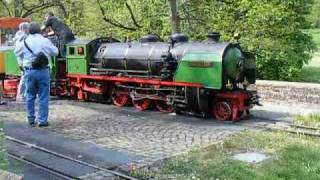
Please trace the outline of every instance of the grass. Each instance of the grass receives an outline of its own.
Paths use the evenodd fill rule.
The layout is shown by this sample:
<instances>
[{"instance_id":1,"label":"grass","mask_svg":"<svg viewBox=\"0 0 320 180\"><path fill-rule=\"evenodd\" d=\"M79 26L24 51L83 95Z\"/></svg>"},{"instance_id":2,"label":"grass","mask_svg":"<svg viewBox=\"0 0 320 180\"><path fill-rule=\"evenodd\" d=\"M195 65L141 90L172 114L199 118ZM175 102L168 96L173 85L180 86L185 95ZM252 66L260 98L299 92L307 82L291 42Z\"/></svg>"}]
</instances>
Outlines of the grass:
<instances>
[{"instance_id":1,"label":"grass","mask_svg":"<svg viewBox=\"0 0 320 180\"><path fill-rule=\"evenodd\" d=\"M317 46L318 47L320 47L320 29L311 29L307 31L312 35L313 39Z\"/></svg>"},{"instance_id":2,"label":"grass","mask_svg":"<svg viewBox=\"0 0 320 180\"><path fill-rule=\"evenodd\" d=\"M0 121L0 169L4 169L3 170L7 169L7 167L5 157L4 141L4 136L5 138L3 131L3 122Z\"/></svg>"},{"instance_id":3,"label":"grass","mask_svg":"<svg viewBox=\"0 0 320 180\"><path fill-rule=\"evenodd\" d=\"M320 127L320 114L311 114L306 116L300 115L296 116L295 121L296 125L297 124L308 126L315 126Z\"/></svg>"},{"instance_id":4,"label":"grass","mask_svg":"<svg viewBox=\"0 0 320 180\"><path fill-rule=\"evenodd\" d=\"M320 179L320 146L315 139L299 136L295 136L283 133L245 131L230 138L220 145L217 145L204 149L195 150L186 154L167 161L158 169L150 170L139 170L132 173L137 177L143 179L182 179L180 180L197 179L213 180L220 179L240 179L262 179L266 180L283 179ZM251 164L238 161L231 158L231 155L238 152L250 152L252 151L265 153L273 157L259 164Z\"/></svg>"},{"instance_id":5,"label":"grass","mask_svg":"<svg viewBox=\"0 0 320 180\"><path fill-rule=\"evenodd\" d=\"M311 33L312 37L318 48L318 52L315 53L313 58L310 62L309 64L305 65L303 69L302 70L299 80L299 81L304 82L309 82L320 83L320 29L313 29L308 31Z\"/></svg>"},{"instance_id":6,"label":"grass","mask_svg":"<svg viewBox=\"0 0 320 180\"><path fill-rule=\"evenodd\" d=\"M320 52L316 52L311 62L307 65L303 67L300 77L299 81L306 82L311 82L320 83ZM320 45L319 48L320 50Z\"/></svg>"},{"instance_id":7,"label":"grass","mask_svg":"<svg viewBox=\"0 0 320 180\"><path fill-rule=\"evenodd\" d=\"M302 82L303 82L320 83L320 67L311 67L307 66L303 68L300 75L299 81Z\"/></svg>"}]
</instances>

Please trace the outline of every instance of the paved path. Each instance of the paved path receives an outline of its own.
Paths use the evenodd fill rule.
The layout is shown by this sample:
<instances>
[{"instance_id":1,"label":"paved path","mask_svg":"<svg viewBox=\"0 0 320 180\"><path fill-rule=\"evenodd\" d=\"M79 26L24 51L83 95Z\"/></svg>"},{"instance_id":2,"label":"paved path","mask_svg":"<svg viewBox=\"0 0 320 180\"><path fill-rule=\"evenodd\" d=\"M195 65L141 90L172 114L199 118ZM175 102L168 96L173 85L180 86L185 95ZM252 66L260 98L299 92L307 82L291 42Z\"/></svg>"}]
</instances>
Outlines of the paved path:
<instances>
[{"instance_id":1,"label":"paved path","mask_svg":"<svg viewBox=\"0 0 320 180\"><path fill-rule=\"evenodd\" d=\"M50 112L50 126L46 129L53 132L85 142L93 143L101 147L109 148L140 155L142 158L135 162L135 166L143 166L168 157L185 152L193 148L200 147L204 147L223 139L228 136L243 130L243 127L231 123L221 124L212 119L202 119L185 116L179 116L172 114L164 114L159 112L153 111L140 112L131 107L124 108L120 108L110 105L61 100L51 101ZM253 120L257 117L276 119L291 119L296 114L320 111L320 106L280 104L275 103L263 102L264 106L255 108L253 112ZM10 104L6 106L0 106L0 119L23 122L25 114L22 104Z\"/></svg>"}]
</instances>

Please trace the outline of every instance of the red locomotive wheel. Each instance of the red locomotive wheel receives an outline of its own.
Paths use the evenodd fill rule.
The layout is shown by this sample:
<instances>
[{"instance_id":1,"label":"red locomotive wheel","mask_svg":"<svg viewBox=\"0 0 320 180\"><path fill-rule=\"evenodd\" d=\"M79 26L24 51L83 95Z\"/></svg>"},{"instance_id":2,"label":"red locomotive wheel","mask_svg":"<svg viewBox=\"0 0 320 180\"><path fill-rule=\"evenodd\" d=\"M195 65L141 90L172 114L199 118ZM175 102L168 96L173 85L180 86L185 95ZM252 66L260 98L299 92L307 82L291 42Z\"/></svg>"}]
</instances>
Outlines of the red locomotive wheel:
<instances>
[{"instance_id":1,"label":"red locomotive wheel","mask_svg":"<svg viewBox=\"0 0 320 180\"><path fill-rule=\"evenodd\" d=\"M141 111L143 111L149 108L151 104L151 100L147 99L141 99L143 100L139 100L133 101L133 103L134 107Z\"/></svg>"},{"instance_id":2,"label":"red locomotive wheel","mask_svg":"<svg viewBox=\"0 0 320 180\"><path fill-rule=\"evenodd\" d=\"M156 103L156 107L160 112L169 113L170 113L174 111L174 107L172 105L168 105L165 101L157 101Z\"/></svg>"},{"instance_id":3,"label":"red locomotive wheel","mask_svg":"<svg viewBox=\"0 0 320 180\"><path fill-rule=\"evenodd\" d=\"M243 116L244 112L245 111L238 111L238 116L237 114L238 118L241 118Z\"/></svg>"},{"instance_id":4,"label":"red locomotive wheel","mask_svg":"<svg viewBox=\"0 0 320 180\"><path fill-rule=\"evenodd\" d=\"M119 107L122 107L128 104L129 100L129 96L126 94L114 94L112 97L113 104Z\"/></svg>"},{"instance_id":5,"label":"red locomotive wheel","mask_svg":"<svg viewBox=\"0 0 320 180\"><path fill-rule=\"evenodd\" d=\"M229 120L232 114L232 110L230 105L229 103L224 101L220 101L220 102L215 103L213 108L213 112L212 112L215 118L220 121L224 121Z\"/></svg>"},{"instance_id":6,"label":"red locomotive wheel","mask_svg":"<svg viewBox=\"0 0 320 180\"><path fill-rule=\"evenodd\" d=\"M8 98L12 98L16 97L19 83L19 80L17 79L7 79L3 81L3 96Z\"/></svg>"}]
</instances>

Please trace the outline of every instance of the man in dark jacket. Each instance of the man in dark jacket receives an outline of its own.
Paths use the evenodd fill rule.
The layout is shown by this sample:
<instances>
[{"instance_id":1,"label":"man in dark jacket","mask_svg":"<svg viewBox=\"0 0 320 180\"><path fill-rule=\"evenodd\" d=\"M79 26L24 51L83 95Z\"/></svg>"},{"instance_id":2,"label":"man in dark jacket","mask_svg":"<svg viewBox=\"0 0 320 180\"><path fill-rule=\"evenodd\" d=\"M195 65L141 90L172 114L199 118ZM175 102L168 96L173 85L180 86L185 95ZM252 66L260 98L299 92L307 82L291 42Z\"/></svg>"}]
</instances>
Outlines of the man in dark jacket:
<instances>
[{"instance_id":1,"label":"man in dark jacket","mask_svg":"<svg viewBox=\"0 0 320 180\"><path fill-rule=\"evenodd\" d=\"M54 32L57 36L59 40L59 48L60 54L61 56L65 56L65 44L75 39L74 36L74 35L69 27L62 21L56 17L54 15L52 12L48 12L45 16L45 20L46 20L45 24L45 28L46 28L50 27Z\"/></svg>"}]
</instances>

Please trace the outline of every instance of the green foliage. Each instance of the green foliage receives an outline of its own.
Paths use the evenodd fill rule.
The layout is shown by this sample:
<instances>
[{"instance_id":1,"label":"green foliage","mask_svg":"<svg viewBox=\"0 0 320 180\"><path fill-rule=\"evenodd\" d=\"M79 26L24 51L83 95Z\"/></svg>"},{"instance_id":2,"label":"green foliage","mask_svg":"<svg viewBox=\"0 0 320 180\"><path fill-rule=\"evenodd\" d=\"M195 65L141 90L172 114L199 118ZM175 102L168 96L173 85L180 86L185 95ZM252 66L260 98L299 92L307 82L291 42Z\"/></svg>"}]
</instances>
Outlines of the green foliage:
<instances>
[{"instance_id":1,"label":"green foliage","mask_svg":"<svg viewBox=\"0 0 320 180\"><path fill-rule=\"evenodd\" d=\"M298 81L303 82L309 82L316 83L320 83L320 67L313 67L307 66L303 68L301 72L300 77L298 80Z\"/></svg>"},{"instance_id":2,"label":"green foliage","mask_svg":"<svg viewBox=\"0 0 320 180\"><path fill-rule=\"evenodd\" d=\"M241 37L239 41L244 47L244 49L257 54L258 72L259 78L264 79L291 80L296 80L298 77L303 65L311 59L315 46L310 35L309 35L302 30L309 28L311 24L307 21L306 15L310 13L312 6L312 1L308 0L291 0L287 1L273 0L229 0L225 1L213 0L191 0L187 1L179 1L179 8L182 32L186 33L193 40L202 40L206 37L207 32L213 30L221 32L225 41L235 41L233 37L235 33L239 33ZM114 27L110 27L110 31L114 32L118 36L124 35L129 36L135 39L146 33L155 33L165 37L170 36L170 18L168 5L162 1L140 0L127 0L134 10L135 16L138 22L142 27L132 31L125 30ZM131 27L133 26L132 21L126 8L123 1L104 1L103 6L108 13L109 18Z\"/></svg>"},{"instance_id":3,"label":"green foliage","mask_svg":"<svg viewBox=\"0 0 320 180\"><path fill-rule=\"evenodd\" d=\"M316 45L318 50L320 50L319 47L320 49L320 29L311 29L309 30L308 31L309 35L312 36L313 39Z\"/></svg>"},{"instance_id":4,"label":"green foliage","mask_svg":"<svg viewBox=\"0 0 320 180\"><path fill-rule=\"evenodd\" d=\"M312 9L312 12L309 18L312 22L312 25L316 28L320 28L320 0L314 0L314 5Z\"/></svg>"},{"instance_id":5,"label":"green foliage","mask_svg":"<svg viewBox=\"0 0 320 180\"><path fill-rule=\"evenodd\" d=\"M193 40L201 41L206 38L206 34L210 31L220 31L224 41L237 41L234 37L235 34L240 34L239 42L241 43L245 50L255 53L257 57L258 78L263 79L292 80L297 80L304 64L308 63L312 56L315 46L310 35L303 30L311 27L311 16L318 16L316 15L310 15L312 8L314 13L313 0L223 0L177 0L179 16L181 20L181 30ZM160 35L165 41L171 33L171 18L170 9L168 1L161 0L65 0L49 8L56 12L60 12L63 7L67 14L64 14L64 18L78 36L91 38L111 35L119 40L123 40L127 37L134 40L138 39L143 35L149 33L154 33ZM49 9L45 8L34 13L31 18L42 21L43 13ZM23 0L29 4L35 0ZM320 0L315 0L317 7Z\"/></svg>"},{"instance_id":6,"label":"green foliage","mask_svg":"<svg viewBox=\"0 0 320 180\"><path fill-rule=\"evenodd\" d=\"M4 141L4 139L5 139L3 131L3 123L0 119L0 169L5 169L3 170L7 169L7 165L5 157Z\"/></svg>"},{"instance_id":7,"label":"green foliage","mask_svg":"<svg viewBox=\"0 0 320 180\"><path fill-rule=\"evenodd\" d=\"M312 60L305 65L302 70L299 78L298 81L305 82L311 82L320 83L320 51L319 53L320 47L320 29L312 29L308 30L308 32L313 38L313 40L315 43L317 47L318 52L314 53L313 56Z\"/></svg>"},{"instance_id":8,"label":"green foliage","mask_svg":"<svg viewBox=\"0 0 320 180\"><path fill-rule=\"evenodd\" d=\"M307 179L314 180L319 179L320 177L319 148L310 144L306 145L292 144L291 145L280 150L278 158L274 161L268 163L262 168L262 172L265 177L261 178L262 179L304 179L308 177Z\"/></svg>"},{"instance_id":9,"label":"green foliage","mask_svg":"<svg viewBox=\"0 0 320 180\"><path fill-rule=\"evenodd\" d=\"M320 147L317 140L305 137L293 136L286 134L280 133L245 131L226 140L222 145L218 145L203 149L195 150L184 155L172 159L164 163L160 168L155 170L136 171L132 174L142 179L229 179L265 179L270 180L279 179L306 179L320 179ZM231 155L238 152L245 152L248 151L258 151L266 153L272 158L259 164L249 164L232 159Z\"/></svg>"},{"instance_id":10,"label":"green foliage","mask_svg":"<svg viewBox=\"0 0 320 180\"><path fill-rule=\"evenodd\" d=\"M240 41L247 51L254 52L257 56L257 65L259 78L266 79L293 80L297 78L304 63L306 63L311 59L315 46L310 36L302 31L302 29L310 28L310 24L306 21L305 15L310 11L311 5L310 1L298 1L294 0L288 1L270 0L272 1L263 0L259 1L249 0L244 0L235 2L232 10L224 10L231 7L227 7L218 12L218 18L213 16L214 20L215 29L222 29L227 40L231 40L233 34L238 33L242 36Z\"/></svg>"},{"instance_id":11,"label":"green foliage","mask_svg":"<svg viewBox=\"0 0 320 180\"><path fill-rule=\"evenodd\" d=\"M225 41L235 41L233 37L235 33L239 33L241 37L239 41L244 47L244 49L257 54L258 72L259 78L264 79L295 80L297 79L304 63L306 63L311 59L315 46L310 35L306 34L303 30L309 28L310 25L305 17L310 11L312 3L308 0L295 0L285 1L273 0L269 1L265 0L260 1L252 0L230 0L222 2L217 0L191 0L187 1L179 1L179 8L182 32L186 33L193 40L204 40L207 32L213 30L221 32ZM90 20L98 26L105 25L106 29L99 33L107 35L111 34L121 39L128 36L132 39L137 39L143 35L149 33L153 33L158 34L165 39L171 34L171 27L169 9L168 4L161 1L141 0L113 1L109 0L102 3L102 7L106 12L106 16L114 22L119 22L128 27L133 27L137 29L133 31L116 27L107 22ZM133 10L135 19L141 27L135 27L125 2L129 4ZM90 27L95 27L95 25L90 25Z\"/></svg>"},{"instance_id":12,"label":"green foliage","mask_svg":"<svg viewBox=\"0 0 320 180\"><path fill-rule=\"evenodd\" d=\"M320 114L311 114L309 115L305 115L307 116L302 115L298 115L295 119L295 123L304 125L309 126L315 126L319 127L320 125Z\"/></svg>"}]
</instances>

